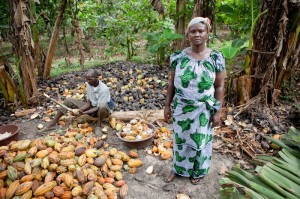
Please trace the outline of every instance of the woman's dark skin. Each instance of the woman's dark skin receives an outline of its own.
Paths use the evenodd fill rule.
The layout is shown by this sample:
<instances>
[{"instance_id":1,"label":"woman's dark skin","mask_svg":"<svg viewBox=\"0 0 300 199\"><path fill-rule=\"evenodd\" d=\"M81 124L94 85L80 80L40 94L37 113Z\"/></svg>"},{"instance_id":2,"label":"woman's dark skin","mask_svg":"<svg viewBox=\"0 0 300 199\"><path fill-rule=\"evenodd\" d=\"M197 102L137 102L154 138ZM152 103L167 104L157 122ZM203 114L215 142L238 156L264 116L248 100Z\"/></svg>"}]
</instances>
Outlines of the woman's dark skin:
<instances>
[{"instance_id":1,"label":"woman's dark skin","mask_svg":"<svg viewBox=\"0 0 300 199\"><path fill-rule=\"evenodd\" d=\"M188 38L190 42L191 46L187 50L186 48L186 53L190 56L198 60L203 60L210 56L212 50L206 47L206 42L208 39L208 29L206 25L202 23L197 23L189 27L188 34ZM174 81L175 76L175 72L173 69L170 74L170 78L169 79L167 92L164 113L165 121L169 122L172 116L171 105L175 92ZM215 80L214 85L215 91L214 96L220 103L222 108L224 93L224 80L226 76L225 69L223 71L217 74ZM212 123L212 127L221 126L220 114L221 116L221 108L215 114L211 116L210 121ZM172 171L167 181L170 182L175 178L176 174ZM198 178L194 180L199 180Z\"/></svg>"}]
</instances>

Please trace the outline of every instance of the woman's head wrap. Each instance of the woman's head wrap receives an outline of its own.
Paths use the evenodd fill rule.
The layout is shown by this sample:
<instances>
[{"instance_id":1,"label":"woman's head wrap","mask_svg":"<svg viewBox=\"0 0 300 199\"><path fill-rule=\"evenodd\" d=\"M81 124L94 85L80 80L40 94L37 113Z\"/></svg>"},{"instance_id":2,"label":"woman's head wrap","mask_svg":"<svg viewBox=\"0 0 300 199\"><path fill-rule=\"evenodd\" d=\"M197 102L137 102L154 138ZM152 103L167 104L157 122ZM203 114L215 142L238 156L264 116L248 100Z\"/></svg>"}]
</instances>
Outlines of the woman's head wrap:
<instances>
[{"instance_id":1,"label":"woman's head wrap","mask_svg":"<svg viewBox=\"0 0 300 199\"><path fill-rule=\"evenodd\" d=\"M201 23L205 24L208 30L209 33L211 29L211 23L209 18L197 17L196 17L194 18L190 21L188 25L186 33L187 31L188 33L189 28L193 25L197 23Z\"/></svg>"}]
</instances>

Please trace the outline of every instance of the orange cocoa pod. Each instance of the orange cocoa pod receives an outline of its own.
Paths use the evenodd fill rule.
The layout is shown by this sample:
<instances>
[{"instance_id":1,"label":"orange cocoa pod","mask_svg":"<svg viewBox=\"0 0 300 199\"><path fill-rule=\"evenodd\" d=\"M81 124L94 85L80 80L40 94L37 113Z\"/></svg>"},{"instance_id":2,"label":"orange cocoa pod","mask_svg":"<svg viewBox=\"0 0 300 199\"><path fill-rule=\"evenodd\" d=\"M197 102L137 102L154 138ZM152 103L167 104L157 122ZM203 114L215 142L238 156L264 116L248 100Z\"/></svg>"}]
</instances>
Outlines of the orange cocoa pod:
<instances>
[{"instance_id":1,"label":"orange cocoa pod","mask_svg":"<svg viewBox=\"0 0 300 199\"><path fill-rule=\"evenodd\" d=\"M64 191L64 194L60 196L60 199L71 199L73 197L71 191Z\"/></svg>"},{"instance_id":2,"label":"orange cocoa pod","mask_svg":"<svg viewBox=\"0 0 300 199\"><path fill-rule=\"evenodd\" d=\"M42 150L38 152L34 155L38 158L41 158L42 159L46 157L49 153L48 150Z\"/></svg>"},{"instance_id":3,"label":"orange cocoa pod","mask_svg":"<svg viewBox=\"0 0 300 199\"><path fill-rule=\"evenodd\" d=\"M122 187L125 183L126 185L126 181L124 180L120 180L116 182L115 185L117 187Z\"/></svg>"},{"instance_id":4,"label":"orange cocoa pod","mask_svg":"<svg viewBox=\"0 0 300 199\"><path fill-rule=\"evenodd\" d=\"M114 171L108 171L107 176L111 178L115 178L116 175Z\"/></svg>"},{"instance_id":5,"label":"orange cocoa pod","mask_svg":"<svg viewBox=\"0 0 300 199\"><path fill-rule=\"evenodd\" d=\"M16 197L17 196L22 195L29 191L31 189L33 182L31 181L27 181L29 182L25 182L18 186L18 187L15 192Z\"/></svg>"},{"instance_id":6,"label":"orange cocoa pod","mask_svg":"<svg viewBox=\"0 0 300 199\"><path fill-rule=\"evenodd\" d=\"M7 188L1 187L0 190L0 198L3 199L4 199L6 194Z\"/></svg>"},{"instance_id":7,"label":"orange cocoa pod","mask_svg":"<svg viewBox=\"0 0 300 199\"><path fill-rule=\"evenodd\" d=\"M7 170L5 170L1 172L0 175L0 179L5 179L3 178L7 177Z\"/></svg>"},{"instance_id":8,"label":"orange cocoa pod","mask_svg":"<svg viewBox=\"0 0 300 199\"><path fill-rule=\"evenodd\" d=\"M20 184L21 183L28 181L32 181L34 179L34 175L27 175L23 176L20 180Z\"/></svg>"},{"instance_id":9,"label":"orange cocoa pod","mask_svg":"<svg viewBox=\"0 0 300 199\"><path fill-rule=\"evenodd\" d=\"M107 177L105 178L104 179L105 183L110 183L111 185L114 181L114 178Z\"/></svg>"},{"instance_id":10,"label":"orange cocoa pod","mask_svg":"<svg viewBox=\"0 0 300 199\"><path fill-rule=\"evenodd\" d=\"M74 158L75 154L75 152L60 152L58 155L59 158L63 160L68 159Z\"/></svg>"},{"instance_id":11,"label":"orange cocoa pod","mask_svg":"<svg viewBox=\"0 0 300 199\"><path fill-rule=\"evenodd\" d=\"M58 186L54 186L53 190L52 190L55 196L58 197L62 196L63 195L65 191L62 187Z\"/></svg>"},{"instance_id":12,"label":"orange cocoa pod","mask_svg":"<svg viewBox=\"0 0 300 199\"><path fill-rule=\"evenodd\" d=\"M138 157L138 153L136 151L130 150L128 153L128 155L132 158L137 158Z\"/></svg>"},{"instance_id":13,"label":"orange cocoa pod","mask_svg":"<svg viewBox=\"0 0 300 199\"><path fill-rule=\"evenodd\" d=\"M105 181L103 177L99 177L98 176L97 181L100 185L102 185L106 182Z\"/></svg>"}]
</instances>

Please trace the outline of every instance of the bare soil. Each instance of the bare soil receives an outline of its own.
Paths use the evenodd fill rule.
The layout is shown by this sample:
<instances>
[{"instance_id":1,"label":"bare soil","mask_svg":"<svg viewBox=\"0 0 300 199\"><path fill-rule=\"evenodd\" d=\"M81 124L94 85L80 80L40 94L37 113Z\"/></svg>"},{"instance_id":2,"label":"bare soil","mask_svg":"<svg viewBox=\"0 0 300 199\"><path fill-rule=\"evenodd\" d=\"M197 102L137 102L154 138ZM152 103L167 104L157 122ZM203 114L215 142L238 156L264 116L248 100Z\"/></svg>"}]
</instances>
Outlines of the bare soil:
<instances>
[{"instance_id":1,"label":"bare soil","mask_svg":"<svg viewBox=\"0 0 300 199\"><path fill-rule=\"evenodd\" d=\"M234 165L234 158L228 155L223 155L219 153L214 153L213 155L211 168L209 174L200 181L198 185L192 185L189 178L177 177L172 182L168 183L165 182L166 177L170 174L172 164L172 160L162 160L158 157L147 154L146 149L138 149L139 158L143 161L143 166L137 169L136 174L131 174L125 171L123 172L124 178L127 182L129 189L129 194L125 199L151 199L155 198L168 199L175 199L178 193L183 193L188 195L194 199L215 199L219 198L219 179L223 176L219 174L220 166L224 166L229 169ZM21 128L20 129L19 139L32 139L48 135L46 134L40 134L35 130L37 124L41 122L40 119L28 120L23 119L23 121L18 121ZM113 130L109 128L107 142L110 146L126 152L130 150L130 149L123 145ZM154 172L150 175L146 173L146 168L152 165L154 166ZM93 126L96 127L95 123ZM102 124L105 125L109 124Z\"/></svg>"}]
</instances>

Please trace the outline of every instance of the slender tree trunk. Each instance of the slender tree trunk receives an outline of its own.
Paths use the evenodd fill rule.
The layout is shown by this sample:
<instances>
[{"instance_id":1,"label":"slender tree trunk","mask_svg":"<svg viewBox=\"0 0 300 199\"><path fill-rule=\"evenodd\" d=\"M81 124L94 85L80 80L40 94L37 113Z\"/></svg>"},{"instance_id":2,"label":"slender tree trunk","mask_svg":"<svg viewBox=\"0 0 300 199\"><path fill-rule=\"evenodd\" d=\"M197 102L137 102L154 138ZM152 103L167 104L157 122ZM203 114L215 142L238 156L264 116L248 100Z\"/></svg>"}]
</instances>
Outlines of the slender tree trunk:
<instances>
[{"instance_id":1,"label":"slender tree trunk","mask_svg":"<svg viewBox=\"0 0 300 199\"><path fill-rule=\"evenodd\" d=\"M80 64L82 71L84 68L85 57L84 52L84 47L82 43L82 41L85 37L83 32L81 28L80 29L80 24L78 20L76 20L74 24L75 26L76 33L75 44L76 45L80 55Z\"/></svg>"},{"instance_id":2,"label":"slender tree trunk","mask_svg":"<svg viewBox=\"0 0 300 199\"><path fill-rule=\"evenodd\" d=\"M52 61L54 53L55 48L59 34L59 30L63 17L67 4L67 0L62 0L62 3L58 13L58 17L57 17L52 35L49 46L46 58L46 62L45 64L43 78L45 79L49 77L50 75Z\"/></svg>"},{"instance_id":3,"label":"slender tree trunk","mask_svg":"<svg viewBox=\"0 0 300 199\"><path fill-rule=\"evenodd\" d=\"M22 99L23 105L25 106L28 104L37 102L38 92L36 78L37 60L36 62L35 49L34 42L32 38L30 23L31 23L30 19L27 17L25 13L28 8L28 1L20 0L9 0L10 10L10 20L12 35L13 35L11 40L13 48L13 52L16 56L15 64L16 64L18 74L20 75L20 81L21 81L19 86L21 94L25 99Z\"/></svg>"},{"instance_id":4,"label":"slender tree trunk","mask_svg":"<svg viewBox=\"0 0 300 199\"><path fill-rule=\"evenodd\" d=\"M198 17L202 17L203 15L203 0L195 0L194 4L194 8L192 18Z\"/></svg>"},{"instance_id":5,"label":"slender tree trunk","mask_svg":"<svg viewBox=\"0 0 300 199\"><path fill-rule=\"evenodd\" d=\"M177 0L176 7L176 13L182 13L184 14L179 15L175 20L175 31L178 35L179 34L185 35L186 19L186 16L183 11L185 8L186 3L185 0ZM186 40L185 38L182 39L178 39L174 41L173 45L174 51L185 48Z\"/></svg>"},{"instance_id":6,"label":"slender tree trunk","mask_svg":"<svg viewBox=\"0 0 300 199\"><path fill-rule=\"evenodd\" d=\"M163 16L165 12L164 6L162 2L162 0L150 0L151 5L152 5L154 10L156 10L159 14Z\"/></svg>"}]
</instances>

